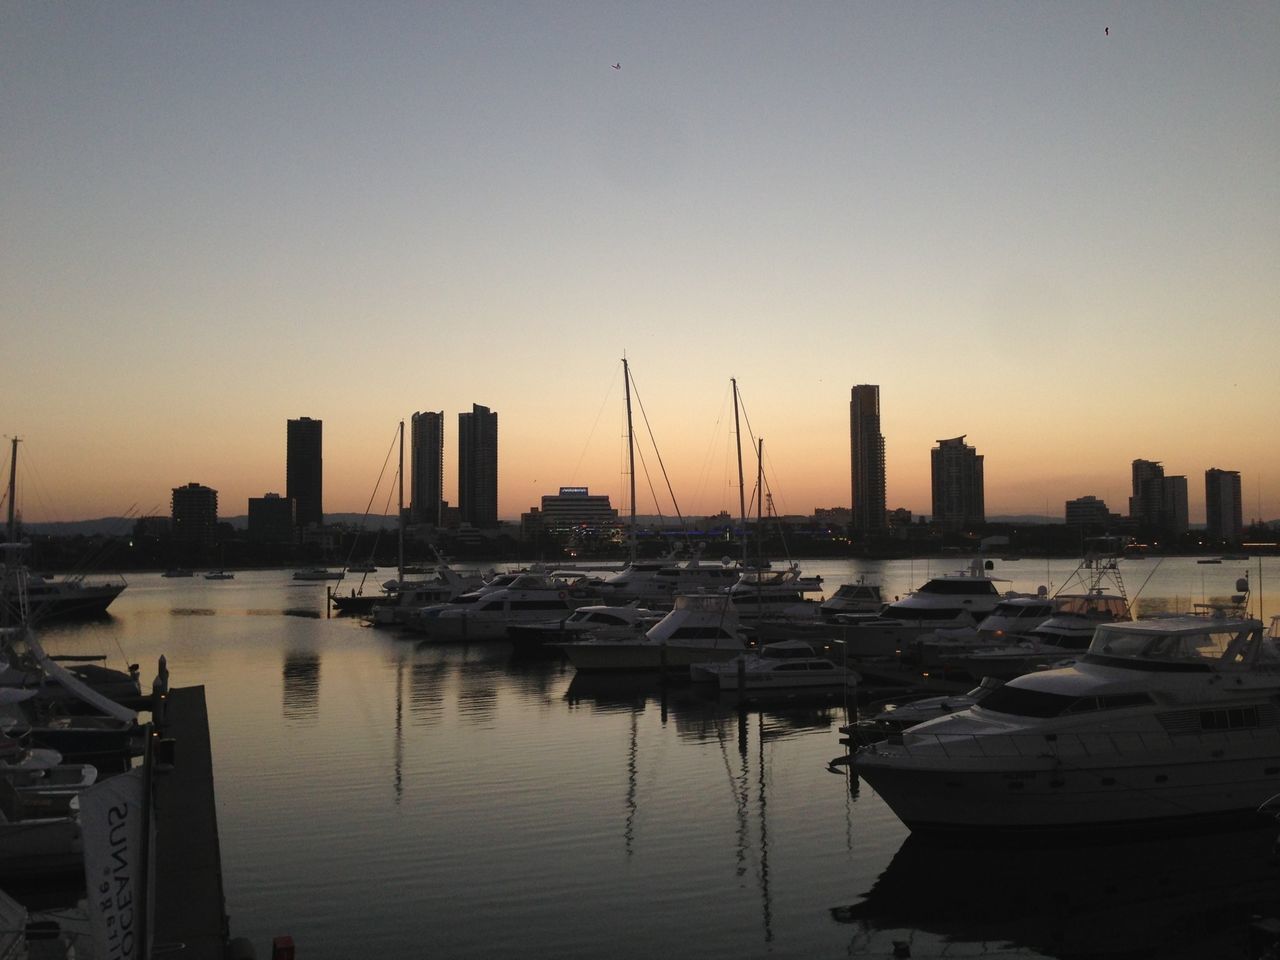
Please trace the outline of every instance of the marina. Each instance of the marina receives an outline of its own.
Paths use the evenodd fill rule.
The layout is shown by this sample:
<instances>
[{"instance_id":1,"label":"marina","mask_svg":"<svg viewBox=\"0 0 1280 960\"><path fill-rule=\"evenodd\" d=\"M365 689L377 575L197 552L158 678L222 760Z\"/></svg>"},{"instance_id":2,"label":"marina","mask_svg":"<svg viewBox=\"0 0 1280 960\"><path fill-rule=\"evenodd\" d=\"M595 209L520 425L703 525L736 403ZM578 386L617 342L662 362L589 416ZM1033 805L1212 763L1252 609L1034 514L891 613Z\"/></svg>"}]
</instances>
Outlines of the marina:
<instances>
[{"instance_id":1,"label":"marina","mask_svg":"<svg viewBox=\"0 0 1280 960\"><path fill-rule=\"evenodd\" d=\"M52 655L108 651L121 661L149 663L165 653L174 687L202 686L208 713L222 880L231 931L266 957L276 936L291 935L301 958L435 955L620 956L892 956L899 942L915 957L967 955L1025 957L1146 955L1163 943L1166 956L1241 955L1251 916L1278 912L1273 822L1213 837L1187 836L1159 845L1121 838L1080 851L956 850L911 834L873 789L849 776L840 728L872 690L723 694L669 675L580 674L553 650L521 655L507 641L423 642L420 635L327 615L325 584L294 582L290 571L237 570L229 582L135 574L103 620L49 625L41 637ZM1268 587L1280 574L1276 558L1205 567L1188 558L1142 560L1131 580L1139 616L1185 610L1227 595L1247 567L1257 616L1275 613ZM811 561L800 564L834 590L863 576L890 600L956 565L954 561ZM1076 562L1023 559L1013 571L995 560L996 572L1024 592L1066 581ZM1030 888L1055 892L1056 904L1017 909ZM964 865L979 863L982 876L954 891ZM1075 908L1106 920L1090 927L1069 922ZM1184 919L1178 937L1160 927L1160 916ZM1219 863L1221 876L1188 866ZM1098 875L1118 878L1099 890Z\"/></svg>"}]
</instances>

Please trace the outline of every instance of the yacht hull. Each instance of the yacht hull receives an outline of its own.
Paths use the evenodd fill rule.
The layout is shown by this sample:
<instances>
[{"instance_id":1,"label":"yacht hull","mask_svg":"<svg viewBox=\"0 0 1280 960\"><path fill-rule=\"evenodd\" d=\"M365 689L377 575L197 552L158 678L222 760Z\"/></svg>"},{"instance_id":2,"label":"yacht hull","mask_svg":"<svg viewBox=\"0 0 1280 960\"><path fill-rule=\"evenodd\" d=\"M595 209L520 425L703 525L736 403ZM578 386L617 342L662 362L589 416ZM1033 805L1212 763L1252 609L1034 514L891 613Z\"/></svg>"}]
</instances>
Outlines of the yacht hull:
<instances>
[{"instance_id":1,"label":"yacht hull","mask_svg":"<svg viewBox=\"0 0 1280 960\"><path fill-rule=\"evenodd\" d=\"M977 758L961 746L953 763L938 760L938 752L949 748L941 743L922 747L919 761L912 761L911 750L893 744L861 749L855 757L854 768L911 830L925 832L1030 832L1102 829L1254 815L1260 805L1280 791L1280 730L1249 735L1187 738L1152 751L1136 740L1123 754L1113 752L1120 734L1061 748L1041 737L1039 745L985 742L980 748L991 755ZM1027 752L1027 756L1010 756L1014 750Z\"/></svg>"},{"instance_id":2,"label":"yacht hull","mask_svg":"<svg viewBox=\"0 0 1280 960\"><path fill-rule=\"evenodd\" d=\"M670 644L613 642L565 643L562 648L568 660L578 671L679 671L687 673L694 663L727 661L743 653L742 648L720 648L698 647Z\"/></svg>"}]
</instances>

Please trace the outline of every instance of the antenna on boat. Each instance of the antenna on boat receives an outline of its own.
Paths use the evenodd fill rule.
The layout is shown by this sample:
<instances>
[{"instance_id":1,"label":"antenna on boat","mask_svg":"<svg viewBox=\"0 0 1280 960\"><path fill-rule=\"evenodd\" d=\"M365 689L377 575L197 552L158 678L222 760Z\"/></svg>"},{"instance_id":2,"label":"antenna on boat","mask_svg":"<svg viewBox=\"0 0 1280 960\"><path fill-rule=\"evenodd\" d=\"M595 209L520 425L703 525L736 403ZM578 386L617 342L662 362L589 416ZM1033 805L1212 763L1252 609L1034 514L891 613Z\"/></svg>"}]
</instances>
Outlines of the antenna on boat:
<instances>
[{"instance_id":1,"label":"antenna on boat","mask_svg":"<svg viewBox=\"0 0 1280 960\"><path fill-rule=\"evenodd\" d=\"M397 577L398 585L403 585L404 577L404 499L403 495L404 453L404 421L402 418L399 422L399 461L397 479L398 477L398 513L397 520L398 542L398 564Z\"/></svg>"}]
</instances>

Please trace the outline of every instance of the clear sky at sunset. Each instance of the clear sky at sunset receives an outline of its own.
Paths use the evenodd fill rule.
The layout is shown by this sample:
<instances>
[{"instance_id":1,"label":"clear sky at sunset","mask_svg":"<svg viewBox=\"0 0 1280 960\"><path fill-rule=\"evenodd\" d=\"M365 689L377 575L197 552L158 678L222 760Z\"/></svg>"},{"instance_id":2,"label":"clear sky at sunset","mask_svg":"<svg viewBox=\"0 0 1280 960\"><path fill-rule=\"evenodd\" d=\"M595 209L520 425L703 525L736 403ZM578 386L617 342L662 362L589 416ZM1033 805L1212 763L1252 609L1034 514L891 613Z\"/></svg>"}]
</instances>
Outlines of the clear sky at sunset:
<instances>
[{"instance_id":1,"label":"clear sky at sunset","mask_svg":"<svg viewBox=\"0 0 1280 960\"><path fill-rule=\"evenodd\" d=\"M1124 514L1133 458L1157 460L1188 479L1192 523L1203 520L1203 473L1210 466L1242 472L1245 517L1280 518L1280 109L1280 3L845 2L67 3L13 1L0 5L0 308L5 358L0 433L20 436L39 477L19 501L29 521L168 511L170 488L196 480L219 490L222 515L245 513L247 497L284 489L285 420L306 415L325 421L325 510L363 511L399 420L420 409L446 412L446 498L456 503L457 414L480 402L499 413L500 514L512 518L564 484L624 498L622 355L626 355L683 512L738 511L729 378L737 378L780 513L849 504L848 402L852 384L880 384L890 506L930 512L929 448L960 433L985 456L987 514L1061 513L1064 500L1093 493Z\"/></svg>"}]
</instances>

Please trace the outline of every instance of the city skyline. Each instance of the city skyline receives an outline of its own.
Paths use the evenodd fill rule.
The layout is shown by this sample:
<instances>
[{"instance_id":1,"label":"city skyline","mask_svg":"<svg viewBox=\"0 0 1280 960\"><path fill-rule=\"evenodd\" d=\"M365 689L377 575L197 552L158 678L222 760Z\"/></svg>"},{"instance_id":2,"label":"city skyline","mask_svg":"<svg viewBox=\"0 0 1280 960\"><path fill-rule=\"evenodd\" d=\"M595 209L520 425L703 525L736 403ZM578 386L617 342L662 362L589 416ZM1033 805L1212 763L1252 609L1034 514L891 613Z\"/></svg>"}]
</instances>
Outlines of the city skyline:
<instances>
[{"instance_id":1,"label":"city skyline","mask_svg":"<svg viewBox=\"0 0 1280 960\"><path fill-rule=\"evenodd\" d=\"M683 514L738 513L729 378L737 378L779 514L850 504L849 387L879 385L888 507L930 513L930 450L937 438L963 435L984 454L986 514L1060 515L1065 501L1093 495L1125 514L1133 459L1146 456L1187 478L1190 521L1204 517L1204 470L1239 471L1244 518L1280 519L1280 446L1273 442L1280 383L1224 356L1274 356L1280 346L1280 194L1273 178L1280 128L1271 98L1280 84L1280 7L1241 2L1208 7L775 5L714 3L657 10L546 2L494 11L481 7L125 6L68 8L19 0L0 9L0 122L5 130L0 202L10 242L0 249L0 282L14 359L0 431L23 438L33 476L18 506L31 522L165 511L172 487L197 478L231 506L285 487L279 424L302 410L324 423L324 511L362 512L401 420L427 404L452 416L480 397L503 417L498 512L510 520L561 486L584 486L626 503L621 355L630 358L638 387L637 435L651 428ZM673 511L651 451L637 483L639 512ZM457 453L445 451L443 498L457 504Z\"/></svg>"}]
</instances>

